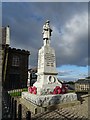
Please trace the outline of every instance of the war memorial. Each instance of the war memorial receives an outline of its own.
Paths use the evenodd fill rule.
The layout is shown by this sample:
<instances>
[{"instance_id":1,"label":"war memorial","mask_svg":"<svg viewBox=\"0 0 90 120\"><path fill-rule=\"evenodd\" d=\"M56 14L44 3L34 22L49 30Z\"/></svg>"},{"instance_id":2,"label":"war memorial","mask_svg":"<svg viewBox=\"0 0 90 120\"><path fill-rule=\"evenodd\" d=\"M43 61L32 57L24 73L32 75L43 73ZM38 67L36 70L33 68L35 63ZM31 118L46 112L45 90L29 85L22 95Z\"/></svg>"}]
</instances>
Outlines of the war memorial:
<instances>
[{"instance_id":1,"label":"war memorial","mask_svg":"<svg viewBox=\"0 0 90 120\"><path fill-rule=\"evenodd\" d=\"M43 45L40 50L39 48L38 57L38 65L37 80L33 85L33 86L28 87L28 92L22 92L21 102L27 107L34 113L39 113L46 111L50 106L54 106L54 107L63 103L69 103L67 102L77 101L77 95L74 93L67 93L67 89L65 85L64 85L59 81L58 81L57 77L56 64L55 50L51 47L50 42L51 42L52 30L50 25L50 21L48 19L43 26L43 33L42 31L43 39Z\"/></svg>"}]
</instances>

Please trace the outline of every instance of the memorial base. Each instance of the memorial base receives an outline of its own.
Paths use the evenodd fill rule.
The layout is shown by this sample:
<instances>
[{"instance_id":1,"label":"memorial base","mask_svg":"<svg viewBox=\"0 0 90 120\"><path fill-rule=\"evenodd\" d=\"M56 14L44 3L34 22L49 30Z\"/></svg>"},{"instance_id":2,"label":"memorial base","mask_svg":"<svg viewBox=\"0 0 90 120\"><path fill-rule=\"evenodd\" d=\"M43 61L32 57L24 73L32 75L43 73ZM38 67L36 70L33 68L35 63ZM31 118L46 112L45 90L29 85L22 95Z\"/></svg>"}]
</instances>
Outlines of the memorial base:
<instances>
[{"instance_id":1,"label":"memorial base","mask_svg":"<svg viewBox=\"0 0 90 120\"><path fill-rule=\"evenodd\" d=\"M57 108L55 106L65 104L70 104L77 101L77 95L74 93L61 94L57 95L41 95L41 96L28 93L29 92L22 92L22 95L21 102L29 109L35 114L37 113L41 113L45 111L52 106L54 106L54 108Z\"/></svg>"},{"instance_id":2,"label":"memorial base","mask_svg":"<svg viewBox=\"0 0 90 120\"><path fill-rule=\"evenodd\" d=\"M61 103L57 103L56 99L54 99L54 103L50 105L47 105L43 104L43 106L39 105L38 105L34 103L35 101L39 100L38 99L36 100L36 98L40 97L44 97L42 96L32 95L34 96L35 96L35 98L33 103L33 101L31 101L31 98L30 98L32 94L31 94L27 92L23 92L22 95L22 97L20 101L21 101L21 103L25 105L33 114L42 113L48 110L49 111L56 109L65 108L65 107L69 107L73 106L78 105L81 103L78 101L77 100L76 94L72 93L64 94L64 97L62 94L63 98L61 101ZM71 98L73 99L70 99L70 96L74 96L72 97ZM58 95L56 96L60 96L62 95ZM28 95L28 97L25 96ZM67 98L67 100L63 100L66 99Z\"/></svg>"}]
</instances>

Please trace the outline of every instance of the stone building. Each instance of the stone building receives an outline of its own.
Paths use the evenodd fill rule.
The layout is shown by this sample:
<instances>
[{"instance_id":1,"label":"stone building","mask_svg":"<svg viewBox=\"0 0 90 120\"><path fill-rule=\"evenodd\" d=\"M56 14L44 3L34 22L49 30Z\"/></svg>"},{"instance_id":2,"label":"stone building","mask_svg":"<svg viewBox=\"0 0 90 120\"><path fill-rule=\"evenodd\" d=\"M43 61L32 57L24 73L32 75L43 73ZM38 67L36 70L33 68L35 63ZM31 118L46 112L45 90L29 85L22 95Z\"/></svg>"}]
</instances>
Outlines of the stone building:
<instances>
[{"instance_id":1,"label":"stone building","mask_svg":"<svg viewBox=\"0 0 90 120\"><path fill-rule=\"evenodd\" d=\"M78 92L87 92L90 88L90 79L86 78L87 79L78 79L75 84L75 91Z\"/></svg>"},{"instance_id":2,"label":"stone building","mask_svg":"<svg viewBox=\"0 0 90 120\"><path fill-rule=\"evenodd\" d=\"M13 48L10 47L10 30L9 26L7 27L3 27L2 30L2 57L3 55L2 60L2 84L5 89L13 89L25 87L27 86L28 72L28 61L30 52L28 51L23 50L19 49Z\"/></svg>"}]
</instances>

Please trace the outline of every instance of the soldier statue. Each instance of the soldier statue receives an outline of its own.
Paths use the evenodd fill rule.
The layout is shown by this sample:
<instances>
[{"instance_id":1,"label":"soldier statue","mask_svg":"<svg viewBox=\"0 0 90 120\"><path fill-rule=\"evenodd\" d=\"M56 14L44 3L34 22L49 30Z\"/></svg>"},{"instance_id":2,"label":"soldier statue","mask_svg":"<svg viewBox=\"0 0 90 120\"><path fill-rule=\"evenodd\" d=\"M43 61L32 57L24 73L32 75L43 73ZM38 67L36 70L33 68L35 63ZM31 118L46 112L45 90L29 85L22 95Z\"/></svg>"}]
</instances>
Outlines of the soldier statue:
<instances>
[{"instance_id":1,"label":"soldier statue","mask_svg":"<svg viewBox=\"0 0 90 120\"><path fill-rule=\"evenodd\" d=\"M51 36L52 29L51 29L49 24L50 22L48 19L45 24L43 26L43 33L42 31L43 36L43 40L46 40L44 39L49 40L50 40L50 36Z\"/></svg>"}]
</instances>

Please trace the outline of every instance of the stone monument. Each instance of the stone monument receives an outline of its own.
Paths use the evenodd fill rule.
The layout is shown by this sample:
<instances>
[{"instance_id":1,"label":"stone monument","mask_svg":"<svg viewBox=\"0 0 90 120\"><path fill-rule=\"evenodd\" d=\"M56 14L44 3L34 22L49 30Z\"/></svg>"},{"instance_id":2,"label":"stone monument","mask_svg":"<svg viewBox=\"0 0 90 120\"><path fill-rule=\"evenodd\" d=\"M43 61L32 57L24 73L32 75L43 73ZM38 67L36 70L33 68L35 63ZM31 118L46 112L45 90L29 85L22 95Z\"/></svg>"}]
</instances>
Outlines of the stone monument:
<instances>
[{"instance_id":1,"label":"stone monument","mask_svg":"<svg viewBox=\"0 0 90 120\"><path fill-rule=\"evenodd\" d=\"M57 76L58 72L57 74L56 67L55 52L53 48L50 46L51 36L52 29L50 27L50 23L49 25L50 21L48 19L43 27L43 33L42 31L43 37L43 45L39 51L38 54L38 71L37 76L38 74L37 80L33 86L36 87L37 91L37 94L40 95L53 94L55 93L54 90L56 87L57 86L61 88L62 88L62 84L58 81ZM58 90L59 95L60 94L60 90Z\"/></svg>"},{"instance_id":2,"label":"stone monument","mask_svg":"<svg viewBox=\"0 0 90 120\"><path fill-rule=\"evenodd\" d=\"M48 19L43 26L43 33L42 31L43 37L43 45L39 51L38 54L38 64L37 81L32 85L34 86L28 87L28 92L22 92L22 98L26 99L33 103L34 104L45 107L49 105L52 105L56 103L60 103L70 101L76 100L77 98L76 94L72 93L65 93L67 92L67 88L59 81L58 81L57 77L56 64L55 53L54 49L50 46L52 31L51 27L50 26L50 22Z\"/></svg>"}]
</instances>

